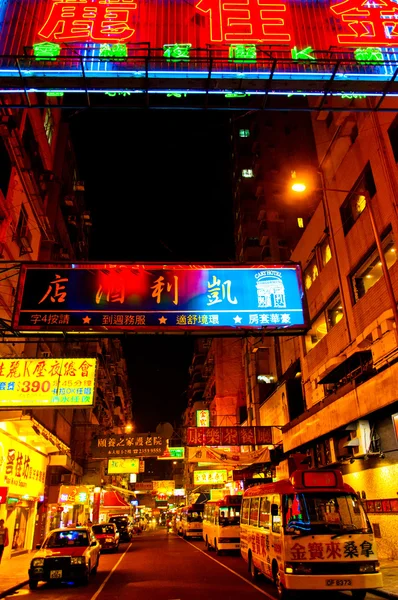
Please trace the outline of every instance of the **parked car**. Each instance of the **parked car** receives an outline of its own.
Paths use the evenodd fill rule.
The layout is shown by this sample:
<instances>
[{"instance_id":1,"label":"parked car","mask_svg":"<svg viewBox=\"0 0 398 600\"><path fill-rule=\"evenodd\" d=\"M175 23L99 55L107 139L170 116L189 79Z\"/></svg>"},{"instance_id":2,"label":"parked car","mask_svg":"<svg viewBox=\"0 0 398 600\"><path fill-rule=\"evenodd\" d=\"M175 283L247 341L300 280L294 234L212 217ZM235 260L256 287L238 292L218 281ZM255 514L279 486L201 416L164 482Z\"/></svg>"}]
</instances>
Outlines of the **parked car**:
<instances>
[{"instance_id":1,"label":"parked car","mask_svg":"<svg viewBox=\"0 0 398 600\"><path fill-rule=\"evenodd\" d=\"M120 534L116 527L115 523L101 523L103 524L93 525L92 530L96 538L101 546L101 550L112 550L117 551L119 546Z\"/></svg>"},{"instance_id":2,"label":"parked car","mask_svg":"<svg viewBox=\"0 0 398 600\"><path fill-rule=\"evenodd\" d=\"M87 585L91 573L95 574L98 568L100 553L100 545L90 527L81 527L77 528L61 528L50 531L41 545L35 546L38 550L31 561L30 567L28 571L29 577L29 586L31 590L37 589L39 581L75 581Z\"/></svg>"},{"instance_id":3,"label":"parked car","mask_svg":"<svg viewBox=\"0 0 398 600\"><path fill-rule=\"evenodd\" d=\"M133 526L129 517L124 515L120 516L113 516L109 518L109 523L115 524L118 531L120 535L120 541L127 541L127 542L131 541L133 534Z\"/></svg>"}]
</instances>

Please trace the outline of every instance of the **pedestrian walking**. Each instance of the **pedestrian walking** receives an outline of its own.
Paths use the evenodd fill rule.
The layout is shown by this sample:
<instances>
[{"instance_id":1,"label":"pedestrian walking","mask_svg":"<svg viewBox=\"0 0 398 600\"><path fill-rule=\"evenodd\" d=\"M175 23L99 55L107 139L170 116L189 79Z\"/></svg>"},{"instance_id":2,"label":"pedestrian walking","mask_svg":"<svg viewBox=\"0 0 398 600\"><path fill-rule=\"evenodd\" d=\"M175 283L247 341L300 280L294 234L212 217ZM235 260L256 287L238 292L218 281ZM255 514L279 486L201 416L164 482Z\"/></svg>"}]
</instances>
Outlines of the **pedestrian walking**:
<instances>
[{"instance_id":1,"label":"pedestrian walking","mask_svg":"<svg viewBox=\"0 0 398 600\"><path fill-rule=\"evenodd\" d=\"M0 519L0 564L4 550L4 548L8 546L9 542L8 532L8 528L4 526L4 519Z\"/></svg>"}]
</instances>

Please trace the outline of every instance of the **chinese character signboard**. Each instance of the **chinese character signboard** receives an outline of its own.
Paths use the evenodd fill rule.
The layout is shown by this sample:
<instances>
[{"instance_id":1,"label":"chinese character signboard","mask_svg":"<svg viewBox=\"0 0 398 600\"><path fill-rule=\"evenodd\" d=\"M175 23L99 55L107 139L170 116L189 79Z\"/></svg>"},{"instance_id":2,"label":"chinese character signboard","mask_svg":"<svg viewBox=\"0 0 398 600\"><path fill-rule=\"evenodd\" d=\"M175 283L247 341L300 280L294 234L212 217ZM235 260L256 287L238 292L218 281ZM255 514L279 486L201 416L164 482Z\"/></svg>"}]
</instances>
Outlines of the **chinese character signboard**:
<instances>
[{"instance_id":1,"label":"chinese character signboard","mask_svg":"<svg viewBox=\"0 0 398 600\"><path fill-rule=\"evenodd\" d=\"M58 503L62 504L75 505L81 504L82 505L86 505L89 503L90 495L89 488L85 486L75 486L61 485L60 488L58 500Z\"/></svg>"},{"instance_id":2,"label":"chinese character signboard","mask_svg":"<svg viewBox=\"0 0 398 600\"><path fill-rule=\"evenodd\" d=\"M167 460L184 459L185 455L185 447L173 447L169 448L169 446L162 455L163 456L158 456L158 460Z\"/></svg>"},{"instance_id":3,"label":"chinese character signboard","mask_svg":"<svg viewBox=\"0 0 398 600\"><path fill-rule=\"evenodd\" d=\"M51 358L39 359L17 358L0 358L0 408L11 407L15 408L20 407L28 408L45 407L51 408L62 407L83 407L92 406L94 401L96 370L96 358Z\"/></svg>"},{"instance_id":4,"label":"chinese character signboard","mask_svg":"<svg viewBox=\"0 0 398 600\"><path fill-rule=\"evenodd\" d=\"M154 48L164 48L168 60L189 60L189 49L214 45L232 46L234 58L243 61L256 59L256 45L295 47L306 50L310 45L319 50L341 46L389 47L398 45L394 22L395 14L395 0L384 0L378 3L359 0L332 0L325 2L310 0L304 4L285 0L235 0L229 3L222 0L197 0L179 3L177 19L174 2L157 0L113 0L109 3L102 0L51 0L33 3L28 0L20 0L16 9L14 0L4 0L3 23L10 25L5 27L0 47L2 53L22 53L23 46L34 45L42 46L36 56L53 57L57 50L51 47L63 44L76 44L95 43L105 47L100 56L110 59L120 59L127 55L123 48L129 44L148 43Z\"/></svg>"},{"instance_id":5,"label":"chinese character signboard","mask_svg":"<svg viewBox=\"0 0 398 600\"><path fill-rule=\"evenodd\" d=\"M135 485L135 490L138 491L151 491L154 489L153 486L153 482L137 482Z\"/></svg>"},{"instance_id":6,"label":"chinese character signboard","mask_svg":"<svg viewBox=\"0 0 398 600\"><path fill-rule=\"evenodd\" d=\"M222 469L220 470L200 470L194 471L194 485L209 484L222 484L228 482L228 474L227 470Z\"/></svg>"},{"instance_id":7,"label":"chinese character signboard","mask_svg":"<svg viewBox=\"0 0 398 600\"><path fill-rule=\"evenodd\" d=\"M224 331L269 329L274 332L301 331L306 329L306 323L300 266L294 264L271 266L202 267L191 265L154 266L148 265L122 265L118 267L103 265L74 265L57 268L50 265L32 266L22 265L14 319L14 328L18 330L87 331L93 330L178 331Z\"/></svg>"},{"instance_id":8,"label":"chinese character signboard","mask_svg":"<svg viewBox=\"0 0 398 600\"><path fill-rule=\"evenodd\" d=\"M108 474L124 474L139 473L139 459L127 458L113 458L108 460Z\"/></svg>"},{"instance_id":9,"label":"chinese character signboard","mask_svg":"<svg viewBox=\"0 0 398 600\"><path fill-rule=\"evenodd\" d=\"M93 439L91 445L91 453L93 458L102 458L118 456L154 457L163 455L166 445L165 439L156 433L135 433L131 434L120 434L101 436Z\"/></svg>"},{"instance_id":10,"label":"chinese character signboard","mask_svg":"<svg viewBox=\"0 0 398 600\"><path fill-rule=\"evenodd\" d=\"M162 494L167 495L173 495L174 493L175 488L175 484L174 480L159 480L157 481L153 481L153 489L158 495Z\"/></svg>"},{"instance_id":11,"label":"chinese character signboard","mask_svg":"<svg viewBox=\"0 0 398 600\"><path fill-rule=\"evenodd\" d=\"M199 427L209 427L210 425L210 411L208 410L197 410L196 413L196 426Z\"/></svg>"},{"instance_id":12,"label":"chinese character signboard","mask_svg":"<svg viewBox=\"0 0 398 600\"><path fill-rule=\"evenodd\" d=\"M48 457L17 440L0 432L0 483L8 487L8 496L18 495L26 495L32 498L38 498L43 495L48 461Z\"/></svg>"},{"instance_id":13,"label":"chinese character signboard","mask_svg":"<svg viewBox=\"0 0 398 600\"><path fill-rule=\"evenodd\" d=\"M271 426L253 426L246 427L235 426L231 427L189 427L187 430L187 446L233 446L256 445L268 445L272 444L272 430Z\"/></svg>"}]
</instances>

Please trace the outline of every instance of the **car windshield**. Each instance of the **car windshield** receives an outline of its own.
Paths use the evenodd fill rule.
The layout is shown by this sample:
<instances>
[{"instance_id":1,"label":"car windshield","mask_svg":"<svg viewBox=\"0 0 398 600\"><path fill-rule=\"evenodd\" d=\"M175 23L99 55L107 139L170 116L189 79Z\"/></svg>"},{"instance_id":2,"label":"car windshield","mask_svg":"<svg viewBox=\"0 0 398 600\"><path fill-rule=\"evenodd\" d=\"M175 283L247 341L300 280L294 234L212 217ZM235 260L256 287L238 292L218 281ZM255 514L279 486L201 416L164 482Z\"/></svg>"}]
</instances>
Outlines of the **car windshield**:
<instances>
[{"instance_id":1,"label":"car windshield","mask_svg":"<svg viewBox=\"0 0 398 600\"><path fill-rule=\"evenodd\" d=\"M114 518L110 519L110 522L114 523L119 526L122 525L122 526L126 526L128 523L128 518L126 517L121 517L117 518Z\"/></svg>"},{"instance_id":2,"label":"car windshield","mask_svg":"<svg viewBox=\"0 0 398 600\"><path fill-rule=\"evenodd\" d=\"M44 547L49 548L80 547L85 547L89 545L89 539L86 531L78 530L69 530L67 531L56 531L50 534L45 543L44 542Z\"/></svg>"},{"instance_id":3,"label":"car windshield","mask_svg":"<svg viewBox=\"0 0 398 600\"><path fill-rule=\"evenodd\" d=\"M115 533L113 525L105 524L107 525L94 525L92 528L94 534L111 534L113 535Z\"/></svg>"},{"instance_id":4,"label":"car windshield","mask_svg":"<svg viewBox=\"0 0 398 600\"><path fill-rule=\"evenodd\" d=\"M286 534L315 533L343 533L348 531L352 533L370 533L371 529L368 519L357 497L351 494L345 493L324 492L308 493L289 494L284 497L284 525Z\"/></svg>"},{"instance_id":5,"label":"car windshield","mask_svg":"<svg viewBox=\"0 0 398 600\"><path fill-rule=\"evenodd\" d=\"M220 509L219 518L220 525L222 526L239 525L240 521L240 506L236 507L237 506L230 506L228 507L223 507Z\"/></svg>"}]
</instances>

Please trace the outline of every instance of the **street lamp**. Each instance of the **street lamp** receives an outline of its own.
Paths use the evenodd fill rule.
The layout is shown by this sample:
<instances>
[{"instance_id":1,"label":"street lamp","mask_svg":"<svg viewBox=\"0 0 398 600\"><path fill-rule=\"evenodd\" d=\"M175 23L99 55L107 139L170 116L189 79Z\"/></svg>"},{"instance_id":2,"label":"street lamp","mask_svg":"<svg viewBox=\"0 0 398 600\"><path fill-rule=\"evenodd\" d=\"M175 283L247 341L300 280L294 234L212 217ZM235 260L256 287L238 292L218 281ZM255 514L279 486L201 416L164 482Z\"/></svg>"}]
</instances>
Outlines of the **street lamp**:
<instances>
[{"instance_id":1,"label":"street lamp","mask_svg":"<svg viewBox=\"0 0 398 600\"><path fill-rule=\"evenodd\" d=\"M365 206L368 210L373 234L375 241L381 264L383 275L386 285L395 324L395 335L398 344L398 311L392 284L383 249L381 240L376 225L374 212L369 194L366 189L362 193L366 202ZM319 170L317 172L321 180L321 188L316 188L312 191L322 191L322 200L325 219L325 231L330 230L330 234L332 245L332 249L335 257L343 305L345 314L347 315L346 307L340 269L338 261L337 251L333 232L328 200L326 192L332 192L348 194L352 191L334 188L326 188L323 171ZM303 193L307 188L306 183L298 179L295 171L291 171L292 178L291 191L298 193ZM352 340L348 318L346 320L350 341Z\"/></svg>"}]
</instances>

